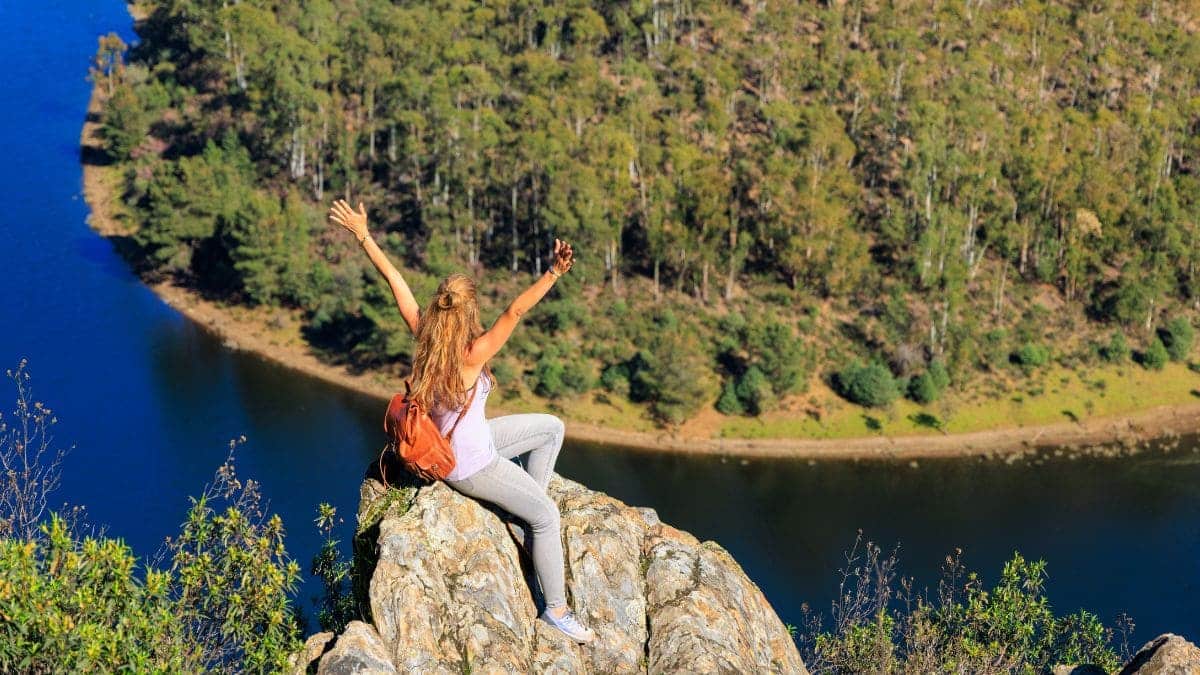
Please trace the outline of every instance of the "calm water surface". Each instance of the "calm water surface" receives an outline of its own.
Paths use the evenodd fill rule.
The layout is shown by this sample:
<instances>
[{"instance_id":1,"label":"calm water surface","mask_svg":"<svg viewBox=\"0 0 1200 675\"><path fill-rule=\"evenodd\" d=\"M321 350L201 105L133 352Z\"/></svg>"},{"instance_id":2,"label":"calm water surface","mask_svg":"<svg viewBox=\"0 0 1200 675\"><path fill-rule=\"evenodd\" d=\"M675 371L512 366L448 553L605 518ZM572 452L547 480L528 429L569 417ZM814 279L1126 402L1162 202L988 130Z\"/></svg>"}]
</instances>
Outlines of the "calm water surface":
<instances>
[{"instance_id":1,"label":"calm water surface","mask_svg":"<svg viewBox=\"0 0 1200 675\"><path fill-rule=\"evenodd\" d=\"M112 31L133 39L124 4L115 0L65 0L37 3L0 2L0 56L6 64L0 113L0 205L0 366L9 367L28 356L37 396L55 409L61 421L55 432L62 444L76 444L66 465L62 498L88 507L93 522L106 524L142 555L155 551L163 537L176 531L189 502L224 458L228 440L244 434L249 440L239 452L239 474L262 481L263 490L289 527L288 548L304 564L319 546L312 520L316 503L328 500L352 521L361 469L378 446L379 404L282 369L251 355L230 351L162 303L130 274L109 244L87 229L77 145L89 89L85 74L98 35ZM1122 610L1135 617L1139 641L1168 630L1200 638L1200 456L1194 437L1170 455L1155 451L1133 459L1051 460L1041 466L969 460L924 461L915 469L904 463L727 461L654 455L572 443L561 454L560 473L637 505L652 506L668 522L725 545L764 591L786 622L799 623L801 603L825 609L834 593L842 554L859 531L888 548L899 542L902 572L932 586L944 555L961 546L968 565L992 581L1013 551L1048 560L1050 601L1062 612L1087 607L1109 622ZM11 387L4 383L0 402L11 399Z\"/></svg>"}]
</instances>

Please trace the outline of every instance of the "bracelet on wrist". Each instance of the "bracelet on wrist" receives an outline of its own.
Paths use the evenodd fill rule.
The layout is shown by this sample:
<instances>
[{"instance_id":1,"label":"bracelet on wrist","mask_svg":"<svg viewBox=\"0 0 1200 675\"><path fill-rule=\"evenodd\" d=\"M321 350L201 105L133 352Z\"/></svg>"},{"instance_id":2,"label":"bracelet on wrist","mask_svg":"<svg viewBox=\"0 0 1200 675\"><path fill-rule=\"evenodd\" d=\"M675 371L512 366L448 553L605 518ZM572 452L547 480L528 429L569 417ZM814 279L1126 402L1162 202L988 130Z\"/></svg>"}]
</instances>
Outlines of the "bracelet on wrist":
<instances>
[{"instance_id":1,"label":"bracelet on wrist","mask_svg":"<svg viewBox=\"0 0 1200 675\"><path fill-rule=\"evenodd\" d=\"M556 271L552 268L550 268L546 271L550 274L557 280L557 279L561 278L562 274Z\"/></svg>"},{"instance_id":2,"label":"bracelet on wrist","mask_svg":"<svg viewBox=\"0 0 1200 675\"><path fill-rule=\"evenodd\" d=\"M368 230L362 237L358 238L358 242L360 245L364 245L367 239L371 238L371 234Z\"/></svg>"}]
</instances>

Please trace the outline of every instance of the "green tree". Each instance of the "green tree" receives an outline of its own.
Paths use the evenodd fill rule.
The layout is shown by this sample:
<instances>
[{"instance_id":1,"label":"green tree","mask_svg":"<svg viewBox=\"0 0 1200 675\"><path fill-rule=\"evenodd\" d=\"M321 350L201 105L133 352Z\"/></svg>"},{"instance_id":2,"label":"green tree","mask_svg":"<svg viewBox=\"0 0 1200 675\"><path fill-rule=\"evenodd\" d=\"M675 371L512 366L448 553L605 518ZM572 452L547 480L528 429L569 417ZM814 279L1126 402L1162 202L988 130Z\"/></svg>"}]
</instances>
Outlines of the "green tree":
<instances>
[{"instance_id":1,"label":"green tree","mask_svg":"<svg viewBox=\"0 0 1200 675\"><path fill-rule=\"evenodd\" d=\"M655 418L667 424L680 424L711 400L715 393L707 357L696 334L672 315L667 314L657 321L646 348L639 351L632 377L631 396L636 400L646 402Z\"/></svg>"},{"instance_id":2,"label":"green tree","mask_svg":"<svg viewBox=\"0 0 1200 675\"><path fill-rule=\"evenodd\" d=\"M777 396L783 396L799 390L803 387L808 375L808 365L803 344L790 327L776 319L760 323L752 320L746 327L745 340L750 362L757 368L769 383L772 391Z\"/></svg>"},{"instance_id":3,"label":"green tree","mask_svg":"<svg viewBox=\"0 0 1200 675\"><path fill-rule=\"evenodd\" d=\"M116 84L123 77L125 70L125 53L128 47L119 36L112 32L98 38L98 49L89 72L90 79L96 84L102 83L108 96L112 97L115 92Z\"/></svg>"}]
</instances>

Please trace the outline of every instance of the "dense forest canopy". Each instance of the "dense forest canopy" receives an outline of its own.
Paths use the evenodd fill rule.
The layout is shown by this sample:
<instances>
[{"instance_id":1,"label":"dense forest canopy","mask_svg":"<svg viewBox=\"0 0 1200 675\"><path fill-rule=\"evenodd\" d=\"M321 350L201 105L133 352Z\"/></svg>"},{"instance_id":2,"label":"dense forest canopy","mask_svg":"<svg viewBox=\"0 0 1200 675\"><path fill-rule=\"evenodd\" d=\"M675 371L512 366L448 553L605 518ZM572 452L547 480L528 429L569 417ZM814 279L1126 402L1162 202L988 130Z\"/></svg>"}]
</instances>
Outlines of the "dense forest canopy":
<instances>
[{"instance_id":1,"label":"dense forest canopy","mask_svg":"<svg viewBox=\"0 0 1200 675\"><path fill-rule=\"evenodd\" d=\"M404 368L412 345L389 298L349 239L323 222L323 206L336 196L367 202L380 242L412 271L420 299L446 271L468 267L506 291L543 267L554 236L573 241L582 262L501 367L537 394L553 397L600 387L643 402L657 419L675 423L714 403L722 412L756 414L806 387L810 377L857 360L865 377L924 379L918 400L1007 366L1010 353L1052 345L1055 358L1088 358L1097 343L1067 344L1067 334L1150 342L1159 326L1200 306L1200 186L1196 172L1200 95L1196 4L1182 1L734 2L699 0L612 2L317 0L165 0L139 3L138 43L127 52L116 37L104 38L94 66L109 154L127 172L126 192L141 268L240 302L298 308L311 342L370 366Z\"/></svg>"}]
</instances>

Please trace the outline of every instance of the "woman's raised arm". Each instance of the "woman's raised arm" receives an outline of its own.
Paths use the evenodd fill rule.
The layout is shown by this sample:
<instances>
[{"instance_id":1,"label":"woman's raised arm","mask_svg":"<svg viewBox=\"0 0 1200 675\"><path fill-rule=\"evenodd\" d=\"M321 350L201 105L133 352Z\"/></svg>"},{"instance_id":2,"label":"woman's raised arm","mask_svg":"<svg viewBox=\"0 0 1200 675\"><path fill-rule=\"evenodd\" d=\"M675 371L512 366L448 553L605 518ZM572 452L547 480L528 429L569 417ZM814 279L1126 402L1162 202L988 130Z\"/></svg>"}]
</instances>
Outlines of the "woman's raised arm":
<instances>
[{"instance_id":1,"label":"woman's raised arm","mask_svg":"<svg viewBox=\"0 0 1200 675\"><path fill-rule=\"evenodd\" d=\"M560 276L570 270L573 263L573 250L569 244L556 239L554 246L555 261L549 269L527 289L511 302L504 312L497 318L491 328L473 342L469 350L466 361L469 367L480 367L494 356L506 343L523 314L543 298Z\"/></svg>"},{"instance_id":2,"label":"woman's raised arm","mask_svg":"<svg viewBox=\"0 0 1200 675\"><path fill-rule=\"evenodd\" d=\"M336 200L330 210L330 219L350 231L364 248L373 264L388 282L402 317L415 336L419 319L419 306L404 278L371 237L367 224L367 214L361 201L356 212L345 200Z\"/></svg>"}]
</instances>

